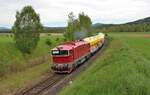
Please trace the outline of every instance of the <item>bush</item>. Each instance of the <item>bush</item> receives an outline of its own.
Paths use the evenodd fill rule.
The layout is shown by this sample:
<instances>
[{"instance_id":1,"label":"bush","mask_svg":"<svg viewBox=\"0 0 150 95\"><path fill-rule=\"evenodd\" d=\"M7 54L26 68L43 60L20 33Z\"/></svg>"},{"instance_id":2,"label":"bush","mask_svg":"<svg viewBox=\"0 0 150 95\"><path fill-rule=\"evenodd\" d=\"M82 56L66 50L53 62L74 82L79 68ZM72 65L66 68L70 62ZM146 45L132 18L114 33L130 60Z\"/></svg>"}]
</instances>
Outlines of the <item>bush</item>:
<instances>
[{"instance_id":1,"label":"bush","mask_svg":"<svg viewBox=\"0 0 150 95\"><path fill-rule=\"evenodd\" d=\"M56 37L56 41L59 41L61 39L57 38Z\"/></svg>"},{"instance_id":2,"label":"bush","mask_svg":"<svg viewBox=\"0 0 150 95\"><path fill-rule=\"evenodd\" d=\"M45 43L50 47L52 44L52 43L51 39L47 38L49 39L46 39Z\"/></svg>"}]
</instances>

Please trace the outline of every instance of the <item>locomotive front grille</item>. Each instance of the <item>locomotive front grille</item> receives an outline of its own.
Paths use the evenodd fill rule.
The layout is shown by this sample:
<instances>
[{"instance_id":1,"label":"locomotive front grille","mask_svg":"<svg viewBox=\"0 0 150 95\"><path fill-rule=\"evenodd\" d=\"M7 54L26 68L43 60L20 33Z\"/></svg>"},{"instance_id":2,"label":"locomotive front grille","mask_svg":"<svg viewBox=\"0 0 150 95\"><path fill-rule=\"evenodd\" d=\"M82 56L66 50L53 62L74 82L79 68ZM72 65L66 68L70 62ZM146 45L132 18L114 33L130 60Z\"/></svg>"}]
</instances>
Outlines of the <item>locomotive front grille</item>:
<instances>
[{"instance_id":1,"label":"locomotive front grille","mask_svg":"<svg viewBox=\"0 0 150 95\"><path fill-rule=\"evenodd\" d=\"M63 72L64 71L69 71L70 69L68 66L68 64L56 64L52 66L52 69L55 71Z\"/></svg>"}]
</instances>

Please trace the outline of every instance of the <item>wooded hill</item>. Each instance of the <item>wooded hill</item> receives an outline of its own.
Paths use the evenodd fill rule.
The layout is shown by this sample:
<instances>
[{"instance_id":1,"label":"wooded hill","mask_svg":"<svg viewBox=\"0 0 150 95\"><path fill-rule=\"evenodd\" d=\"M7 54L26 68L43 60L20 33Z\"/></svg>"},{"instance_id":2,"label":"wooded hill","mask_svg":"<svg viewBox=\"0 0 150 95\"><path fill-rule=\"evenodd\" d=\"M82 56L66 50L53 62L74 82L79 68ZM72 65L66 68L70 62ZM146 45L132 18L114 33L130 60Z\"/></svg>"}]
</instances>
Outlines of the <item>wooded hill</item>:
<instances>
[{"instance_id":1,"label":"wooded hill","mask_svg":"<svg viewBox=\"0 0 150 95\"><path fill-rule=\"evenodd\" d=\"M0 33L7 33L11 31L9 28L4 27L0 27Z\"/></svg>"},{"instance_id":2,"label":"wooded hill","mask_svg":"<svg viewBox=\"0 0 150 95\"><path fill-rule=\"evenodd\" d=\"M150 17L142 19L136 21L130 22L123 24L116 24L118 25L112 24L105 24L94 27L94 28L98 33L98 31L105 32L150 32Z\"/></svg>"}]
</instances>

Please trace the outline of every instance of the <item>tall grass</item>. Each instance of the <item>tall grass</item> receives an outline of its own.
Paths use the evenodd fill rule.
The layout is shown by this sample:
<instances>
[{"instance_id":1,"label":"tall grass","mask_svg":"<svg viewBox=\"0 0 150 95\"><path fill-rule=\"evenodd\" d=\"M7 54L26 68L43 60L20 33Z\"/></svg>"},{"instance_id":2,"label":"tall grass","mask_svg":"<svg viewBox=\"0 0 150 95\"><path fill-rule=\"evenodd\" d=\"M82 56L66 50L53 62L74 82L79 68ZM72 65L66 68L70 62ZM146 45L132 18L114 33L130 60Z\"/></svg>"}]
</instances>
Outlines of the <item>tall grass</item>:
<instances>
[{"instance_id":1,"label":"tall grass","mask_svg":"<svg viewBox=\"0 0 150 95\"><path fill-rule=\"evenodd\" d=\"M55 36L47 34L42 34L42 35L39 42L37 47L35 51L30 55L27 55L25 58L21 53L15 46L15 42L13 38L13 36L4 35L0 35L0 76L2 76L6 74L7 73L16 72L24 70L27 68L34 66L34 65L44 63L45 59L47 59L48 60L50 56L49 52L52 47L56 46L56 45L61 43L63 41L63 37L60 35L55 35ZM52 41L52 45L50 47L45 43L47 38L51 39ZM55 40L59 38L59 39L61 40L57 41Z\"/></svg>"},{"instance_id":2,"label":"tall grass","mask_svg":"<svg viewBox=\"0 0 150 95\"><path fill-rule=\"evenodd\" d=\"M117 34L109 34L109 38L110 36L111 38L109 41L110 43L106 50L103 53L101 57L94 62L92 66L80 75L71 85L64 89L65 90L60 93L60 95L150 95L150 60L149 58L150 54L150 50L148 45L149 43L149 38L138 38L141 37L142 37L146 34L134 34L134 33L131 35L127 33L123 35L119 33L115 33ZM138 37L137 36L134 35L138 35Z\"/></svg>"}]
</instances>

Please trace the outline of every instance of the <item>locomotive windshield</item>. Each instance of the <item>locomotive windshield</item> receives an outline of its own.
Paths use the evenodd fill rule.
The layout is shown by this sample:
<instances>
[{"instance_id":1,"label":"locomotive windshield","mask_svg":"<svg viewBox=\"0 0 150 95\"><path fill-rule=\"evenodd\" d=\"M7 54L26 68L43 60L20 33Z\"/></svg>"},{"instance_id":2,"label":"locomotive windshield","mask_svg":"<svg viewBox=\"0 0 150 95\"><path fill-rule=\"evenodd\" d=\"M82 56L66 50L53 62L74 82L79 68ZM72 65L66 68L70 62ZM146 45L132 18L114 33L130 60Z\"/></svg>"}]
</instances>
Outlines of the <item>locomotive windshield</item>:
<instances>
[{"instance_id":1,"label":"locomotive windshield","mask_svg":"<svg viewBox=\"0 0 150 95\"><path fill-rule=\"evenodd\" d=\"M66 50L52 50L52 55L56 55L57 57L57 55L66 56L68 55L68 51Z\"/></svg>"}]
</instances>

